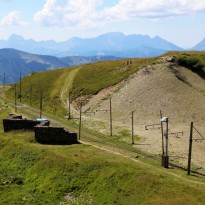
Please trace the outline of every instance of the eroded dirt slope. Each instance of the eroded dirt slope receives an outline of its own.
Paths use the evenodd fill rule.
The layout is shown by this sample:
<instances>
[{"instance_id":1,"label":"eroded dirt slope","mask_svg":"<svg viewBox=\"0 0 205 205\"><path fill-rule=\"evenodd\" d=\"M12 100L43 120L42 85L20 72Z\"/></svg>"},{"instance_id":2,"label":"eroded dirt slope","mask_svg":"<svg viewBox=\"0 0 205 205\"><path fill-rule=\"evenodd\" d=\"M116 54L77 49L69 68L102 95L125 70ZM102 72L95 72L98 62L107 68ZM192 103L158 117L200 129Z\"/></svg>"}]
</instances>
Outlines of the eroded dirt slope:
<instances>
[{"instance_id":1,"label":"eroded dirt slope","mask_svg":"<svg viewBox=\"0 0 205 205\"><path fill-rule=\"evenodd\" d=\"M170 135L169 148L170 154L174 159L186 164L188 151L189 135L189 130L190 122L193 121L196 128L205 136L205 129L204 125L205 121L205 81L196 74L182 67L174 67L175 73L172 68L171 70L169 62L164 64L154 65L143 68L132 76L126 81L119 84L114 87L101 91L98 95L94 96L84 108L85 111L89 108L95 111L98 110L109 110L109 95L112 95L113 127L113 131L116 135L122 129L130 130L131 120L131 112L135 110L135 115L134 119L135 123L135 133L141 137L141 139L136 146L152 153L160 154L162 149L161 146L161 129L153 129L145 130L145 125L160 123L160 117L159 112L162 111L163 115L169 118L169 133L183 132L183 136ZM109 127L109 113L97 111L94 116L87 116L92 122L103 121L102 126L99 123L93 124L86 123L91 126L97 128L108 133ZM205 167L205 144L204 140L201 144L194 143L193 152L193 162L199 167ZM199 138L199 134L195 130L194 137Z\"/></svg>"}]
</instances>

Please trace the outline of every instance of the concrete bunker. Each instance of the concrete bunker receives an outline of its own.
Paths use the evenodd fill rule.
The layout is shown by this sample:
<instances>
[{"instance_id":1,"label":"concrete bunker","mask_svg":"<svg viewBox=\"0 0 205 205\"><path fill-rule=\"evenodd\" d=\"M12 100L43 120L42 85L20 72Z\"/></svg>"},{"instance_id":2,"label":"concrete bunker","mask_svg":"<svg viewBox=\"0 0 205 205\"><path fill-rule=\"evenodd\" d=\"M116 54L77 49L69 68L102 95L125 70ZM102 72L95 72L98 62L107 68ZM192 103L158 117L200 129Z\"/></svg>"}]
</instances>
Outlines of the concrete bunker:
<instances>
[{"instance_id":1,"label":"concrete bunker","mask_svg":"<svg viewBox=\"0 0 205 205\"><path fill-rule=\"evenodd\" d=\"M60 145L65 144L74 144L78 143L77 138L77 133L71 133L68 131L67 131L62 127L56 127L46 126L41 123L41 124L38 125L34 127L35 134L35 138L37 142L44 144L56 144Z\"/></svg>"},{"instance_id":2,"label":"concrete bunker","mask_svg":"<svg viewBox=\"0 0 205 205\"><path fill-rule=\"evenodd\" d=\"M28 118L21 118L23 117L19 115L17 116L10 116L9 118L5 119L3 119L3 122L4 132L7 132L17 130L29 130L34 131L34 127L39 124L41 123L41 121L26 119ZM48 125L50 124L50 121L49 122L48 120L44 122Z\"/></svg>"},{"instance_id":3,"label":"concrete bunker","mask_svg":"<svg viewBox=\"0 0 205 205\"><path fill-rule=\"evenodd\" d=\"M22 116L12 116L6 119L3 119L3 122L4 132L7 132L17 130L27 130L34 131L35 133L35 138L37 142L44 144L56 144L60 145L69 144L76 144L78 143L77 138L77 133L71 133L67 131L62 127L50 126L50 121L44 118L39 118L35 120L25 119L27 118L22 118Z\"/></svg>"}]
</instances>

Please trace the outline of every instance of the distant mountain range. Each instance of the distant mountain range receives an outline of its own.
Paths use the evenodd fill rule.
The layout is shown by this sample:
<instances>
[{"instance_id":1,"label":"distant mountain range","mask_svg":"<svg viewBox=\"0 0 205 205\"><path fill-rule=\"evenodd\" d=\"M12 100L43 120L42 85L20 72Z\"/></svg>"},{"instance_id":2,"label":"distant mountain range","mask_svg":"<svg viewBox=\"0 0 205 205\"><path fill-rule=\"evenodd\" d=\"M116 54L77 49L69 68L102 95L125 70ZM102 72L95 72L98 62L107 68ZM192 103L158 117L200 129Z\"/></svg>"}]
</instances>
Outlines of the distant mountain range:
<instances>
[{"instance_id":1,"label":"distant mountain range","mask_svg":"<svg viewBox=\"0 0 205 205\"><path fill-rule=\"evenodd\" d=\"M108 55L120 57L148 57L160 55L166 51L175 50L183 50L183 49L163 39L158 36L152 38L147 35L131 34L133 35L125 35L119 32L109 32L111 33L106 33L94 38L86 39L75 37L63 42L56 42L52 40L44 41L26 40L20 36L14 34L7 40L0 40L0 48L12 48L20 50L26 52L38 54L43 55L50 55L59 57L72 56L101 56Z\"/></svg>"},{"instance_id":2,"label":"distant mountain range","mask_svg":"<svg viewBox=\"0 0 205 205\"><path fill-rule=\"evenodd\" d=\"M86 57L76 56L72 56L59 58L57 57L45 55L40 55L32 54L13 49L0 49L0 83L3 83L4 79L4 72L6 79L6 83L10 83L17 82L19 79L20 71L22 75L22 77L27 75L32 72L44 71L44 70L60 68L64 67L68 67L97 61L99 60L99 56ZM104 56L100 58L103 60L120 59L112 56Z\"/></svg>"},{"instance_id":3,"label":"distant mountain range","mask_svg":"<svg viewBox=\"0 0 205 205\"><path fill-rule=\"evenodd\" d=\"M7 40L0 40L0 82L2 84L4 72L6 75L6 82L9 83L15 82L19 80L19 74L21 70L22 76L27 75L32 72L43 71L45 70L59 68L73 66L101 60L112 60L121 58L144 57L150 57L160 55L168 51L179 51L183 49L157 36L152 38L147 35L143 35L135 34L127 36L119 32L113 32L109 33L103 34L95 38L85 39L75 37L63 42L56 42L52 40L46 41L42 41L26 40L20 36L14 34ZM203 40L190 50L205 50L205 37Z\"/></svg>"},{"instance_id":4,"label":"distant mountain range","mask_svg":"<svg viewBox=\"0 0 205 205\"><path fill-rule=\"evenodd\" d=\"M205 37L203 40L199 42L196 46L193 47L193 50L204 51L205 51Z\"/></svg>"}]
</instances>

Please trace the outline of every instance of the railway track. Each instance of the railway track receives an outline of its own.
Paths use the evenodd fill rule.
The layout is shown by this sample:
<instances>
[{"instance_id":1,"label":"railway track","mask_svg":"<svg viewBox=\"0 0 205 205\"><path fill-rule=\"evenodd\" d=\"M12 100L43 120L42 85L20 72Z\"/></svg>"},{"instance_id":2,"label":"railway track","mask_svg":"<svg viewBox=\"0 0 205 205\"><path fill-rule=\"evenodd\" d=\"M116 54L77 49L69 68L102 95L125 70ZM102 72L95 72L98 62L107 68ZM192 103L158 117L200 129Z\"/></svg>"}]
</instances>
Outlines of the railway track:
<instances>
[{"instance_id":1,"label":"railway track","mask_svg":"<svg viewBox=\"0 0 205 205\"><path fill-rule=\"evenodd\" d=\"M137 154L137 157L141 157L148 158L152 159L161 163L161 157L143 151L136 148L131 145L125 143L118 140L113 137L104 135L88 129L86 128L82 128L81 131L81 138L82 142L92 143L100 145L102 147L106 147L106 148L111 150L112 151L114 150L120 153L121 153L125 152L131 156L133 156ZM63 126L63 127L71 132L76 132L78 133L79 126L77 124L73 124L69 123L67 119L63 119L57 118L54 116L50 114L43 114L43 118L44 117L51 121L52 124L56 126ZM18 110L29 117L31 117L35 118L39 116L39 110L35 108L30 107L26 107L28 106L22 104L18 106ZM175 162L172 161L169 163L170 167L177 168L185 171L188 169L184 167L175 163ZM192 173L198 174L205 177L205 173L203 173L196 171L192 171Z\"/></svg>"},{"instance_id":2,"label":"railway track","mask_svg":"<svg viewBox=\"0 0 205 205\"><path fill-rule=\"evenodd\" d=\"M113 148L117 148L125 150L142 156L148 158L154 159L159 161L161 159L160 158L149 153L147 153L135 148L130 145L125 143L118 140L113 137L104 135L88 129L86 128L82 128L81 131L81 140L84 141L89 141L98 143L103 145L110 146ZM66 123L67 120L63 119L54 119L54 116L53 116L49 114L44 114L43 117L44 117L51 121L52 124L58 126L62 126L72 132L78 132L79 127L75 124L69 124L68 122ZM37 109L23 106L21 107L19 107L21 111L28 115L32 115L32 117L37 117L38 110Z\"/></svg>"}]
</instances>

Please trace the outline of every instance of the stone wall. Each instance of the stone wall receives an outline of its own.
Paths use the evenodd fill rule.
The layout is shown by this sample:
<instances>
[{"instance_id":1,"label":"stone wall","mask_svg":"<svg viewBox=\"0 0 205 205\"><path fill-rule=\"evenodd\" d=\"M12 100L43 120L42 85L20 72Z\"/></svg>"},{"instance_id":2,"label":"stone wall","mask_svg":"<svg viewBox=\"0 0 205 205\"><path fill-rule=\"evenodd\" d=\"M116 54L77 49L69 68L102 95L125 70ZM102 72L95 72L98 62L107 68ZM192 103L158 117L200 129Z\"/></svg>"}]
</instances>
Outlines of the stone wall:
<instances>
[{"instance_id":1,"label":"stone wall","mask_svg":"<svg viewBox=\"0 0 205 205\"><path fill-rule=\"evenodd\" d=\"M37 142L44 144L56 144L60 145L65 144L74 144L78 143L77 138L77 133L71 133L67 131L65 131L63 127L51 127L39 125L34 128L35 132L35 137Z\"/></svg>"}]
</instances>

